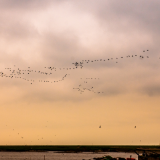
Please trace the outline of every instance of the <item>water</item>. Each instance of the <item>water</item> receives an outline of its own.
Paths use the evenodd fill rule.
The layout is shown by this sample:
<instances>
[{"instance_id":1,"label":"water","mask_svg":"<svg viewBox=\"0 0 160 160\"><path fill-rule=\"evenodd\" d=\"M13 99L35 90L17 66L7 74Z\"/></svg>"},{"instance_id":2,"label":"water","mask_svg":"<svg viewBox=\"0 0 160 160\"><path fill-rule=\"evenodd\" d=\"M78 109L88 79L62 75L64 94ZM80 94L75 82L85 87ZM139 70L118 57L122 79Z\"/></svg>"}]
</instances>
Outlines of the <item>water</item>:
<instances>
[{"instance_id":1,"label":"water","mask_svg":"<svg viewBox=\"0 0 160 160\"><path fill-rule=\"evenodd\" d=\"M73 153L59 153L51 151L48 152L0 152L0 160L44 160L44 156L45 156L45 160L83 160L81 159L89 160L89 159L93 160L93 158L97 157L101 157L107 155L109 155L116 158L117 157L129 158L131 154L132 158L136 158L136 160L138 160L138 156L134 153L115 152L103 152L95 153L91 152Z\"/></svg>"}]
</instances>

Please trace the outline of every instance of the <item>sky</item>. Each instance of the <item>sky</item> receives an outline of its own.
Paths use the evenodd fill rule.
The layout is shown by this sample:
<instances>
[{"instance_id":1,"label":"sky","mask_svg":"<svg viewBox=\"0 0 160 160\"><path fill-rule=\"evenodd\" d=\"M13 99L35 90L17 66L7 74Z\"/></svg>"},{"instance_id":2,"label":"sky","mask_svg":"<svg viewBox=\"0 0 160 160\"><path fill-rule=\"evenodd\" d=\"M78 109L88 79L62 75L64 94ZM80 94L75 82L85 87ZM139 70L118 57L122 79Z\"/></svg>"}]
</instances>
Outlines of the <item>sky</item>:
<instances>
[{"instance_id":1,"label":"sky","mask_svg":"<svg viewBox=\"0 0 160 160\"><path fill-rule=\"evenodd\" d=\"M160 38L160 0L111 0L34 0L30 1L26 0L0 0L0 100L0 145L160 145L160 75L159 71L160 67L160 50L159 46Z\"/></svg>"}]
</instances>

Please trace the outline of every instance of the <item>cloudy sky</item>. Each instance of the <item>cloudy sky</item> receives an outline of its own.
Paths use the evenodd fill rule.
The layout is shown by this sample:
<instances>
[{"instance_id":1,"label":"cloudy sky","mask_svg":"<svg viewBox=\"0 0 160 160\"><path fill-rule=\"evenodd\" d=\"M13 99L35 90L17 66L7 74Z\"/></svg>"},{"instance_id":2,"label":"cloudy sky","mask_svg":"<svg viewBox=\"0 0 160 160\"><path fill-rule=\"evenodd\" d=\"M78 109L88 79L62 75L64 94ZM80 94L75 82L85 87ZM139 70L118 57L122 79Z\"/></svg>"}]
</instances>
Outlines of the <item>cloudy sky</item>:
<instances>
[{"instance_id":1,"label":"cloudy sky","mask_svg":"<svg viewBox=\"0 0 160 160\"><path fill-rule=\"evenodd\" d=\"M26 0L0 0L0 111L0 145L25 145L38 145L42 144L51 145L104 145L125 144L129 145L138 144L150 144L158 145L160 142L160 81L160 50L159 46L160 40L160 0L97 0L34 0L30 1Z\"/></svg>"}]
</instances>

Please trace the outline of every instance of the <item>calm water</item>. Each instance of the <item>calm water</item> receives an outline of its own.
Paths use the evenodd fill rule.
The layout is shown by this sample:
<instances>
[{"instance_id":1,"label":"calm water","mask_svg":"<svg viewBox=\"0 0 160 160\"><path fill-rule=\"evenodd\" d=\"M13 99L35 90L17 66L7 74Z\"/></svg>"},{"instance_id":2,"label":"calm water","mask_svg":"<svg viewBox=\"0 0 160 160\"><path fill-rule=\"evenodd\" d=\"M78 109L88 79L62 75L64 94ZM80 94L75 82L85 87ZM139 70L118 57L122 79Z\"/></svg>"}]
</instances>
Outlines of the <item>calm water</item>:
<instances>
[{"instance_id":1,"label":"calm water","mask_svg":"<svg viewBox=\"0 0 160 160\"><path fill-rule=\"evenodd\" d=\"M118 157L129 158L131 154L133 158L137 158L135 159L138 160L138 156L134 153L128 153L106 152L94 153L90 152L74 153L58 153L50 151L48 152L0 152L0 160L44 160L44 154L45 156L45 160L79 160L86 159L84 160L92 159L96 157L101 157L105 155L109 155L113 157Z\"/></svg>"}]
</instances>

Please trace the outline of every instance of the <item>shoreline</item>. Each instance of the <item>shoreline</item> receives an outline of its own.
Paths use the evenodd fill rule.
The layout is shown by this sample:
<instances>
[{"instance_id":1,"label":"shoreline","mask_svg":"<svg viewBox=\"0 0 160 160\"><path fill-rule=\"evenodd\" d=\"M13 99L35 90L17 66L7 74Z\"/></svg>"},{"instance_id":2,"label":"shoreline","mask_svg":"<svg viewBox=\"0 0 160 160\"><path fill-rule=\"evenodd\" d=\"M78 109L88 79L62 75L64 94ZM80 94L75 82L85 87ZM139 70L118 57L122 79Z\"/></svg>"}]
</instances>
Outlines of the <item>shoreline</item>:
<instances>
[{"instance_id":1,"label":"shoreline","mask_svg":"<svg viewBox=\"0 0 160 160\"><path fill-rule=\"evenodd\" d=\"M141 146L135 145L137 146L121 145L98 145L92 146L94 145L52 145L26 145L24 146L20 145L10 146L6 146L2 145L4 146L0 146L0 152L42 152L53 151L59 153L73 153L90 152L96 153L105 152L121 152L132 153L138 150L139 151L144 150L160 152L160 147L159 145L155 146Z\"/></svg>"}]
</instances>

